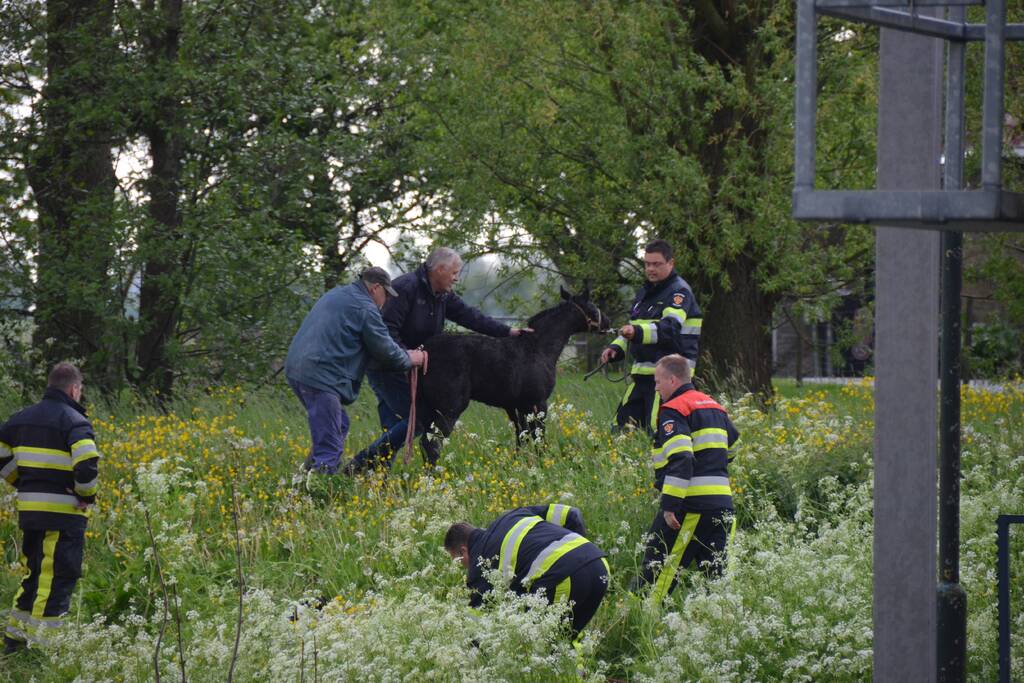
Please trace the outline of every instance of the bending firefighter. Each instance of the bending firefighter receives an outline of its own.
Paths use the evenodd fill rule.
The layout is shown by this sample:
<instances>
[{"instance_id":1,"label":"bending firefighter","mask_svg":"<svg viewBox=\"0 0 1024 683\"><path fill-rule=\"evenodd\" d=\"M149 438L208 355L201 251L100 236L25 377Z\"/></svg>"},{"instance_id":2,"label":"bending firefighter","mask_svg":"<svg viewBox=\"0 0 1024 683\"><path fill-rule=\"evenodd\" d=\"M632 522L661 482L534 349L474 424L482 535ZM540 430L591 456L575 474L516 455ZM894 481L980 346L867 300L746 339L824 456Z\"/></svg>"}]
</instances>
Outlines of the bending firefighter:
<instances>
[{"instance_id":1,"label":"bending firefighter","mask_svg":"<svg viewBox=\"0 0 1024 683\"><path fill-rule=\"evenodd\" d=\"M663 357L656 365L654 379L662 401L652 453L656 488L661 491L660 509L651 526L641 568L640 583L653 585L651 598L658 603L674 589L681 571L695 565L711 579L722 574L727 544L735 529L728 465L732 457L731 450L740 436L727 414L714 399L696 390L690 382L691 372L687 359L677 355Z\"/></svg>"},{"instance_id":2,"label":"bending firefighter","mask_svg":"<svg viewBox=\"0 0 1024 683\"><path fill-rule=\"evenodd\" d=\"M456 523L450 527L445 538L445 549L467 569L467 585L472 590L470 607L479 607L483 601L483 595L493 589L481 565L499 570L514 592L521 595L529 592L545 595L550 605L563 600L570 600L572 635L575 639L592 618L607 591L609 575L605 553L584 537L585 529L581 513L577 508L559 504L518 508L504 514L483 530L466 523Z\"/></svg>"},{"instance_id":3,"label":"bending firefighter","mask_svg":"<svg viewBox=\"0 0 1024 683\"><path fill-rule=\"evenodd\" d=\"M5 652L10 653L30 643L45 644L45 632L62 625L62 617L68 610L73 590L81 574L88 506L94 502L97 489L99 455L90 423L81 404L82 374L71 363L58 363L51 372L42 401L15 414L0 427L0 475L17 490L17 507L23 536L21 555L23 578L16 594L4 636Z\"/></svg>"},{"instance_id":4,"label":"bending firefighter","mask_svg":"<svg viewBox=\"0 0 1024 683\"><path fill-rule=\"evenodd\" d=\"M633 360L630 370L631 382L617 409L616 423L618 430L630 425L650 431L657 415L659 403L653 380L654 367L658 360L669 354L678 354L687 359L691 371L696 367L702 320L702 314L690 286L675 272L672 246L664 240L655 240L646 245L644 257L645 276L647 281L637 293L629 314L630 322L622 327L619 335L602 353L601 360L605 363L619 361L625 357L627 346Z\"/></svg>"}]
</instances>

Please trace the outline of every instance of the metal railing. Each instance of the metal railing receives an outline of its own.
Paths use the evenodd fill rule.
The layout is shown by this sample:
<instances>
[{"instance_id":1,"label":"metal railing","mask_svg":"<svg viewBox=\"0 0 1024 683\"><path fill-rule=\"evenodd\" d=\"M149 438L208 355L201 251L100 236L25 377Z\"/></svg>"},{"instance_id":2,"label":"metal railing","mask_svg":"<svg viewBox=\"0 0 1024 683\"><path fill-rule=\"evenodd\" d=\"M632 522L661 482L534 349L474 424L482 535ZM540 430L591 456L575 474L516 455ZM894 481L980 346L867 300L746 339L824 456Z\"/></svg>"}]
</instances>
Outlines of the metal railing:
<instances>
[{"instance_id":1,"label":"metal railing","mask_svg":"<svg viewBox=\"0 0 1024 683\"><path fill-rule=\"evenodd\" d=\"M1000 515L997 520L997 563L999 642L999 683L1011 683L1011 646L1010 637L1011 611L1009 551L1009 528L1011 524L1024 524L1024 515Z\"/></svg>"}]
</instances>

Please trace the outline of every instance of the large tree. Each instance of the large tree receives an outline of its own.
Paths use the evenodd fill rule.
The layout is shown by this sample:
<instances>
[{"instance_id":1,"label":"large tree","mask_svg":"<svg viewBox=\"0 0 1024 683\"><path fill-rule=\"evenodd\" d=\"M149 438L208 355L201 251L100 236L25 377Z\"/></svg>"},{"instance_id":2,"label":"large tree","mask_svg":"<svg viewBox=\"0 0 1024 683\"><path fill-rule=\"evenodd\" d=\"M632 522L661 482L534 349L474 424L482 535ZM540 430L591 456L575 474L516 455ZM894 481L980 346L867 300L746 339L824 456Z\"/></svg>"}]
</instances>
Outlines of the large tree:
<instances>
[{"instance_id":1,"label":"large tree","mask_svg":"<svg viewBox=\"0 0 1024 683\"><path fill-rule=\"evenodd\" d=\"M3 272L5 290L33 301L38 345L50 349L50 360L69 356L84 361L92 379L112 387L126 381L167 394L181 375L197 369L199 377L258 376L280 355L308 300L340 280L363 259L365 245L429 207L428 181L410 162L415 138L403 85L409 68L380 41L379 18L366 3L342 0L204 3L163 0L120 3L16 0L5 4L0 91L4 97L2 157L11 182L6 188L2 248L16 267Z\"/></svg>"},{"instance_id":2,"label":"large tree","mask_svg":"<svg viewBox=\"0 0 1024 683\"><path fill-rule=\"evenodd\" d=\"M770 392L772 315L781 296L809 297L819 302L856 274L863 276L870 253L865 230L835 231L828 226L798 225L789 218L792 149L792 17L788 2L619 3L615 2L525 2L510 3L452 3L425 18L429 30L419 41L427 63L424 100L437 123L435 155L452 191L453 213L466 222L493 226L486 233L494 247L541 253L570 279L595 281L606 294L639 279L639 246L649 238L664 237L676 244L678 269L693 285L706 312L703 339L705 377L738 378L747 388ZM824 125L822 185L871 179L874 81L869 52L873 36L826 24L822 30L823 55L839 72L823 80L823 106L844 117Z\"/></svg>"}]
</instances>

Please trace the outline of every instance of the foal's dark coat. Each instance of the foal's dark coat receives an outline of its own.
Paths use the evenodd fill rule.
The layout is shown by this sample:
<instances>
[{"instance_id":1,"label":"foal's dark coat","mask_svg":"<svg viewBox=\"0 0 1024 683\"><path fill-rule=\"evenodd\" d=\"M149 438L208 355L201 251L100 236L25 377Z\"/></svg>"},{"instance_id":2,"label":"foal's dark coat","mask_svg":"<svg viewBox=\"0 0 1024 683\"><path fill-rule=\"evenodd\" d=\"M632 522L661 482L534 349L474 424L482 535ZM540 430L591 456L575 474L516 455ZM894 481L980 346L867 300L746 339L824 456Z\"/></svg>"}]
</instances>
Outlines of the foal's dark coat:
<instances>
[{"instance_id":1,"label":"foal's dark coat","mask_svg":"<svg viewBox=\"0 0 1024 683\"><path fill-rule=\"evenodd\" d=\"M458 418L473 400L505 409L516 430L518 444L522 432L543 427L543 415L547 409L547 401L555 385L556 362L572 334L596 329L607 330L611 323L589 299L589 291L575 296L562 289L563 303L532 316L526 325L536 331L515 337L496 338L472 334L441 334L430 339L424 346L429 355L428 373L422 377L417 408L424 423L432 422L446 438L450 435Z\"/></svg>"}]
</instances>

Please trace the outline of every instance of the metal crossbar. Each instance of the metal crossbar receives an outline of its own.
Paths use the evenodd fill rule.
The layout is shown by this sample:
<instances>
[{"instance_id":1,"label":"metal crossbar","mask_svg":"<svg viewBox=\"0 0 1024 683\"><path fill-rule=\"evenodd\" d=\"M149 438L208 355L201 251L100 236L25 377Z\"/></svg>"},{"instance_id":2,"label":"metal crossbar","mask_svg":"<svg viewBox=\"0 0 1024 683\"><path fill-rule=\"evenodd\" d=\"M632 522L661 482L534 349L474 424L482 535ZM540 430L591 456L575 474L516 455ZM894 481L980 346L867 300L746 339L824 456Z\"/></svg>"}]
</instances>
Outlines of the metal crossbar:
<instances>
[{"instance_id":1,"label":"metal crossbar","mask_svg":"<svg viewBox=\"0 0 1024 683\"><path fill-rule=\"evenodd\" d=\"M1006 0L902 0L797 0L797 42L795 172L793 217L799 219L977 232L981 231L1024 231L1024 194L1005 191L1002 186L1002 148L1006 41L1024 41L1024 24L1006 24ZM815 186L817 89L817 25L820 14L946 40L951 48L976 40L984 43L981 189L967 190L957 187L936 191L818 190ZM955 126L962 130L964 119L964 88L953 79L963 80L962 69L947 69L949 105L947 129ZM985 5L985 24L966 23L962 5ZM946 160L963 159L963 137L946 138L945 151ZM917 7L954 7L946 18L916 12Z\"/></svg>"},{"instance_id":2,"label":"metal crossbar","mask_svg":"<svg viewBox=\"0 0 1024 683\"><path fill-rule=\"evenodd\" d=\"M997 520L997 559L998 593L999 649L999 683L1010 683L1011 679L1010 615L1009 528L1011 524L1024 524L1024 515L1000 515Z\"/></svg>"}]
</instances>

